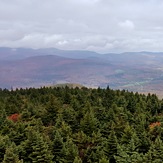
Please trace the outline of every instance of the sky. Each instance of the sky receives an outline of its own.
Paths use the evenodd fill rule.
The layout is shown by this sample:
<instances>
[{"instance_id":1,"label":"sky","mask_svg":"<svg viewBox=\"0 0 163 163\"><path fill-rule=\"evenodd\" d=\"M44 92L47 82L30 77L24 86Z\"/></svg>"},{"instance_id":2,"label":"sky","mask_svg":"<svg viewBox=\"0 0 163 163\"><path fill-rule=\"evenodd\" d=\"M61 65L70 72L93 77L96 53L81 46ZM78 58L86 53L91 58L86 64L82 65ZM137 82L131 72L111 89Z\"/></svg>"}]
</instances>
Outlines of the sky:
<instances>
[{"instance_id":1,"label":"sky","mask_svg":"<svg viewBox=\"0 0 163 163\"><path fill-rule=\"evenodd\" d=\"M33 48L47 48L52 47L67 50L86 50L95 51L101 53L135 51L163 51L163 0L0 0L0 47L9 47L16 48L20 47Z\"/></svg>"}]
</instances>

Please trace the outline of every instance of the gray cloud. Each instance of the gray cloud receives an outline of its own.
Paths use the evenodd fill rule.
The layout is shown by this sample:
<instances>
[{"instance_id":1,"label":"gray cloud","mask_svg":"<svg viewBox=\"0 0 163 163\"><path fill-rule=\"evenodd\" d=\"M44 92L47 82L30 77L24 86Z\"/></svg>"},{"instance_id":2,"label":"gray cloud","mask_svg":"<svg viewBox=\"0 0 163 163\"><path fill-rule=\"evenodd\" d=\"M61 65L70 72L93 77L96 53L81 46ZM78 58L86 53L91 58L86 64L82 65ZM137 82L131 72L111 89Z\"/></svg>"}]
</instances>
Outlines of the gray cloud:
<instances>
[{"instance_id":1,"label":"gray cloud","mask_svg":"<svg viewBox=\"0 0 163 163\"><path fill-rule=\"evenodd\" d=\"M162 37L163 33L163 1L161 0L113 0L48 0L44 1L34 0L0 0L0 46L15 47L25 47L38 48L53 47L63 49L73 49L92 50L103 53L108 52L138 51L144 50L155 51L163 51L163 41Z\"/></svg>"}]
</instances>

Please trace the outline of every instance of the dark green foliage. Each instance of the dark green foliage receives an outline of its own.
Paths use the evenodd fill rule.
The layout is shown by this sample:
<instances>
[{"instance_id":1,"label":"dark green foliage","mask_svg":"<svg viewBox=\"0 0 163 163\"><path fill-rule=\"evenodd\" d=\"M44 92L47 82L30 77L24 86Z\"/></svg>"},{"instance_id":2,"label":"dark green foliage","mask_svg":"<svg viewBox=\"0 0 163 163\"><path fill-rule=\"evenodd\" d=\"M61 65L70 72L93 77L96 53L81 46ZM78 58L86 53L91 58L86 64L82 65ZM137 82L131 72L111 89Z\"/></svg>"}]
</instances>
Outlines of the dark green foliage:
<instances>
[{"instance_id":1,"label":"dark green foliage","mask_svg":"<svg viewBox=\"0 0 163 163\"><path fill-rule=\"evenodd\" d=\"M59 162L61 159L63 155L62 156L62 152L63 144L64 144L63 139L58 131L58 129L55 134L54 139L52 143L52 152L54 157L53 158L54 161Z\"/></svg>"},{"instance_id":2,"label":"dark green foliage","mask_svg":"<svg viewBox=\"0 0 163 163\"><path fill-rule=\"evenodd\" d=\"M62 156L61 161L69 163L71 163L75 160L76 156L77 158L79 154L77 146L73 143L72 139L68 138L67 140L63 145L62 152L61 150Z\"/></svg>"},{"instance_id":3,"label":"dark green foliage","mask_svg":"<svg viewBox=\"0 0 163 163\"><path fill-rule=\"evenodd\" d=\"M74 163L82 163L82 161L80 157L78 156L77 158L76 156L73 162Z\"/></svg>"},{"instance_id":4,"label":"dark green foliage","mask_svg":"<svg viewBox=\"0 0 163 163\"><path fill-rule=\"evenodd\" d=\"M8 136L4 136L0 135L0 161L1 163L4 157L5 152L11 142L12 141L10 141Z\"/></svg>"},{"instance_id":5,"label":"dark green foliage","mask_svg":"<svg viewBox=\"0 0 163 163\"><path fill-rule=\"evenodd\" d=\"M109 138L105 140L104 144L104 148L105 154L110 161L112 163L116 162L115 161L114 155L118 154L117 153L117 145L118 143L117 138L113 129L108 137Z\"/></svg>"},{"instance_id":6,"label":"dark green foliage","mask_svg":"<svg viewBox=\"0 0 163 163\"><path fill-rule=\"evenodd\" d=\"M48 144L40 133L37 132L32 129L30 129L27 134L27 138L23 143L22 141L21 148L22 146L21 153L21 157L24 161L28 162L28 161L44 163L48 163L52 162L53 155L52 157L52 155Z\"/></svg>"},{"instance_id":7,"label":"dark green foliage","mask_svg":"<svg viewBox=\"0 0 163 163\"><path fill-rule=\"evenodd\" d=\"M83 131L88 135L90 135L94 132L92 131L97 131L98 127L98 121L96 117L95 117L93 112L91 111L87 111L80 123L81 129Z\"/></svg>"},{"instance_id":8,"label":"dark green foliage","mask_svg":"<svg viewBox=\"0 0 163 163\"><path fill-rule=\"evenodd\" d=\"M60 88L51 88L45 87L37 89L35 88L23 89L12 91L0 89L0 162L7 163L32 163L30 162L48 163L52 162L59 163L134 163L146 163L150 162L157 163L162 162L163 158L163 124L163 100L159 100L157 96L149 94L148 96L122 90L111 90L108 85L107 89L69 88L70 87ZM18 119L13 119L14 115L18 115Z\"/></svg>"},{"instance_id":9,"label":"dark green foliage","mask_svg":"<svg viewBox=\"0 0 163 163\"><path fill-rule=\"evenodd\" d=\"M58 101L55 96L51 95L50 96L50 97L47 102L47 105L45 102L46 106L46 111L42 118L45 125L49 125L49 124L53 125L55 123L57 116L58 110L60 109L60 105Z\"/></svg>"},{"instance_id":10,"label":"dark green foliage","mask_svg":"<svg viewBox=\"0 0 163 163\"><path fill-rule=\"evenodd\" d=\"M13 143L8 147L7 147L5 152L3 162L1 163L20 163L23 162L19 160L19 158L18 153L16 148L17 148L15 144Z\"/></svg>"}]
</instances>

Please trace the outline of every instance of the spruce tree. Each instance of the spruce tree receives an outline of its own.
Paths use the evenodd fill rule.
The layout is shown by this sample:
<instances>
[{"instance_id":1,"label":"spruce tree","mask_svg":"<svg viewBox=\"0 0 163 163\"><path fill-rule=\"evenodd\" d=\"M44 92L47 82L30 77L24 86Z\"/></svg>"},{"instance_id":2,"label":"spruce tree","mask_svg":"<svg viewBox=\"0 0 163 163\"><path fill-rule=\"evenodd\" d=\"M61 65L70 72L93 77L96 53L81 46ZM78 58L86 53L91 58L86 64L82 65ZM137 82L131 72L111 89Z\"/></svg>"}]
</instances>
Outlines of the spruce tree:
<instances>
[{"instance_id":1,"label":"spruce tree","mask_svg":"<svg viewBox=\"0 0 163 163\"><path fill-rule=\"evenodd\" d=\"M79 156L78 148L77 147L73 142L71 138L68 138L67 140L63 145L62 151L61 152L63 157L62 157L61 161L69 163L72 163L75 159L75 158Z\"/></svg>"},{"instance_id":2,"label":"spruce tree","mask_svg":"<svg viewBox=\"0 0 163 163\"><path fill-rule=\"evenodd\" d=\"M112 163L115 163L115 160L114 155L118 154L117 153L117 144L118 144L116 135L115 134L114 130L112 130L110 134L106 140L105 139L103 146L104 144L104 149L105 155L110 159L108 160Z\"/></svg>"},{"instance_id":3,"label":"spruce tree","mask_svg":"<svg viewBox=\"0 0 163 163\"><path fill-rule=\"evenodd\" d=\"M8 147L5 152L4 158L2 162L3 163L21 163L21 160L20 162L19 158L16 145L13 143L12 142L11 146Z\"/></svg>"},{"instance_id":4,"label":"spruce tree","mask_svg":"<svg viewBox=\"0 0 163 163\"><path fill-rule=\"evenodd\" d=\"M58 131L56 130L54 139L52 143L52 149L53 157L54 155L53 161L58 162L60 161L62 157L62 153L60 152L62 152L63 144L63 139Z\"/></svg>"},{"instance_id":5,"label":"spruce tree","mask_svg":"<svg viewBox=\"0 0 163 163\"><path fill-rule=\"evenodd\" d=\"M27 136L27 140L24 141L20 146L20 155L22 159L26 162L33 162L48 163L52 162L53 155L52 154L48 144L40 133L31 129L30 129L28 134Z\"/></svg>"},{"instance_id":6,"label":"spruce tree","mask_svg":"<svg viewBox=\"0 0 163 163\"><path fill-rule=\"evenodd\" d=\"M75 157L74 161L72 162L75 163L82 163L82 161L80 157Z\"/></svg>"},{"instance_id":7,"label":"spruce tree","mask_svg":"<svg viewBox=\"0 0 163 163\"><path fill-rule=\"evenodd\" d=\"M85 132L84 133L88 134L86 135L90 135L94 132L92 131L96 132L98 128L97 129L98 123L98 121L96 117L95 119L94 113L92 111L88 111L84 116L82 120L81 118L80 126L81 124L81 130Z\"/></svg>"},{"instance_id":8,"label":"spruce tree","mask_svg":"<svg viewBox=\"0 0 163 163\"><path fill-rule=\"evenodd\" d=\"M8 136L4 136L0 135L0 162L2 162L4 157L5 152L11 142L10 141L10 140Z\"/></svg>"}]
</instances>

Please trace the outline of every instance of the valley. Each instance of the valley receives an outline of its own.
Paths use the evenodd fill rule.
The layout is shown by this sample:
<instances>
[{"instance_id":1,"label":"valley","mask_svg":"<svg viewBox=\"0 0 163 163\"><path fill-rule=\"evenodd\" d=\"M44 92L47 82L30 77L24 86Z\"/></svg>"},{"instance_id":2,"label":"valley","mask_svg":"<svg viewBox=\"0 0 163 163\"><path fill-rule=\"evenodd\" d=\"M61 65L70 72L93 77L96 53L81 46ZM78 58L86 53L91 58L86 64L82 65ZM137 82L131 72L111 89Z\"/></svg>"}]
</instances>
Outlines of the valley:
<instances>
[{"instance_id":1,"label":"valley","mask_svg":"<svg viewBox=\"0 0 163 163\"><path fill-rule=\"evenodd\" d=\"M118 54L109 53L107 54L99 54L94 52L86 51L65 51L51 48L47 49L30 49L20 48L16 49L8 48L0 48L0 88L16 88L37 87L57 84L64 83L79 83L85 86L94 88L99 87L103 88L109 86L114 89L125 89L131 91L143 93L155 93L160 96L163 96L163 53L145 52L129 52Z\"/></svg>"}]
</instances>

